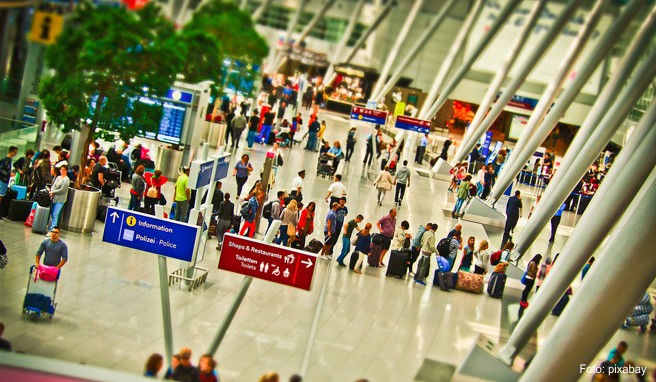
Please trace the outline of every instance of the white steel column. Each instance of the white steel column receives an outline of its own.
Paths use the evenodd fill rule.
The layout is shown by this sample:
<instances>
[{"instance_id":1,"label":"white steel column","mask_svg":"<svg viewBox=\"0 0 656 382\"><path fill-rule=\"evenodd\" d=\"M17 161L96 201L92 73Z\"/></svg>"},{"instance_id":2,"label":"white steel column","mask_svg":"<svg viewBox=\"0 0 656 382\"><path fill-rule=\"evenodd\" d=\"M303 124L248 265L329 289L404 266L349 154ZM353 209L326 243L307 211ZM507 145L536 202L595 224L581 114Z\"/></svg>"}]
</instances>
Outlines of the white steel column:
<instances>
[{"instance_id":1,"label":"white steel column","mask_svg":"<svg viewBox=\"0 0 656 382\"><path fill-rule=\"evenodd\" d=\"M386 82L387 77L391 69L399 54L399 52L404 43L409 32L414 23L415 19L421 8L424 0L415 0L412 7L409 12L404 23L395 40L395 42L388 54L386 58L378 80L375 85L370 98L378 102L379 98L379 93L382 87Z\"/></svg>"},{"instance_id":2,"label":"white steel column","mask_svg":"<svg viewBox=\"0 0 656 382\"><path fill-rule=\"evenodd\" d=\"M653 256L653 237L656 224L656 172L653 172L611 235L609 243L600 253L597 260L588 273L584 282L552 329L545 345L536 355L520 380L525 382L546 381L574 381L581 377L581 364L590 364L604 345L611 339L625 319L628 312L632 310L656 277L656 256Z\"/></svg>"},{"instance_id":3,"label":"white steel column","mask_svg":"<svg viewBox=\"0 0 656 382\"><path fill-rule=\"evenodd\" d=\"M633 74L631 70L648 47L656 29L656 21L652 13L646 26L642 29L630 47L616 72L595 103L569 148L559 168L542 197L532 217L519 235L514 255L517 260L525 253L554 214L612 137L614 133L626 117L633 106L653 80L656 73L656 50L652 50ZM630 80L619 95L611 97L617 88L623 88L624 79L632 74ZM604 116L599 123L599 116Z\"/></svg>"},{"instance_id":4,"label":"white steel column","mask_svg":"<svg viewBox=\"0 0 656 382\"><path fill-rule=\"evenodd\" d=\"M532 70L540 61L549 48L567 24L583 0L573 0L568 3L549 30L540 40L534 48L515 74L511 82L503 91L499 98L494 104L490 111L485 117L480 124L472 124L465 136L456 153L454 160L456 162L461 162L470 152L474 147L481 136L486 132L496 119L500 115L504 108L524 82ZM496 97L496 93L489 96Z\"/></svg>"},{"instance_id":5,"label":"white steel column","mask_svg":"<svg viewBox=\"0 0 656 382\"><path fill-rule=\"evenodd\" d=\"M333 68L340 58L344 49L345 48L358 20L366 0L358 0L356 5L352 12L348 25L340 39L330 60L330 65L324 77L327 79L331 77ZM325 82L326 85L330 84L330 82Z\"/></svg>"},{"instance_id":6,"label":"white steel column","mask_svg":"<svg viewBox=\"0 0 656 382\"><path fill-rule=\"evenodd\" d=\"M632 0L623 10L611 26L602 36L596 48L592 51L578 70L575 79L567 84L554 105L536 130L529 137L522 136L518 141L515 149L505 165L491 192L489 201L493 204L498 200L520 172L526 162L545 139L572 103L592 74L607 55L610 50L645 3L641 0ZM532 126L535 110L527 125L526 131Z\"/></svg>"},{"instance_id":7,"label":"white steel column","mask_svg":"<svg viewBox=\"0 0 656 382\"><path fill-rule=\"evenodd\" d=\"M264 0L260 6L260 7L256 9L252 16L253 23L257 23L257 21L263 14L269 6L271 4L272 0Z\"/></svg>"}]
</instances>

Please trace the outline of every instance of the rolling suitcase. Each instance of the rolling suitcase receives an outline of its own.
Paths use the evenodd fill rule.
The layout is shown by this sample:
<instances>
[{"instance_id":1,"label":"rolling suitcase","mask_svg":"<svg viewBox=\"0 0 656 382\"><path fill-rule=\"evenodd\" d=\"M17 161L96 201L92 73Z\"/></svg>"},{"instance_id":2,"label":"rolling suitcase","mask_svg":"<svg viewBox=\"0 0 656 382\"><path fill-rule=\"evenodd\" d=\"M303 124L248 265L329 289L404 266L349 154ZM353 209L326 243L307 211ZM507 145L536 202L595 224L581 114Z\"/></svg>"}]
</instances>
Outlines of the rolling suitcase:
<instances>
[{"instance_id":1,"label":"rolling suitcase","mask_svg":"<svg viewBox=\"0 0 656 382\"><path fill-rule=\"evenodd\" d=\"M305 247L304 249L305 251L317 254L318 253L323 249L323 243L320 241L316 239L312 239Z\"/></svg>"},{"instance_id":2,"label":"rolling suitcase","mask_svg":"<svg viewBox=\"0 0 656 382\"><path fill-rule=\"evenodd\" d=\"M389 262L387 267L386 276L390 276L400 278L404 278L406 275L408 267L410 260L410 255L408 252L401 250L402 251L392 250L390 254Z\"/></svg>"},{"instance_id":3,"label":"rolling suitcase","mask_svg":"<svg viewBox=\"0 0 656 382\"><path fill-rule=\"evenodd\" d=\"M41 206L42 205L37 205L32 228L33 233L45 234L47 232L50 208Z\"/></svg>"},{"instance_id":4,"label":"rolling suitcase","mask_svg":"<svg viewBox=\"0 0 656 382\"><path fill-rule=\"evenodd\" d=\"M506 273L492 273L487 288L487 292L491 297L496 298L502 298L504 290L507 277Z\"/></svg>"},{"instance_id":5,"label":"rolling suitcase","mask_svg":"<svg viewBox=\"0 0 656 382\"><path fill-rule=\"evenodd\" d=\"M35 201L41 206L46 207L50 207L51 203L51 200L48 191L45 189L35 192L35 193L33 197L33 201Z\"/></svg>"},{"instance_id":6,"label":"rolling suitcase","mask_svg":"<svg viewBox=\"0 0 656 382\"><path fill-rule=\"evenodd\" d=\"M353 251L350 256L349 263L349 269L351 270L355 270L355 266L359 258L359 252L357 251Z\"/></svg>"},{"instance_id":7,"label":"rolling suitcase","mask_svg":"<svg viewBox=\"0 0 656 382\"><path fill-rule=\"evenodd\" d=\"M443 291L448 291L451 289L455 288L455 284L452 272L441 272L438 268L434 273L433 285L439 287Z\"/></svg>"},{"instance_id":8,"label":"rolling suitcase","mask_svg":"<svg viewBox=\"0 0 656 382\"><path fill-rule=\"evenodd\" d=\"M11 189L8 189L5 195L0 203L0 217L7 217L9 212L11 201L15 199L17 195L17 192Z\"/></svg>"},{"instance_id":9,"label":"rolling suitcase","mask_svg":"<svg viewBox=\"0 0 656 382\"><path fill-rule=\"evenodd\" d=\"M218 217L218 213L216 214L213 213L211 216L207 237L209 239L217 236Z\"/></svg>"},{"instance_id":10,"label":"rolling suitcase","mask_svg":"<svg viewBox=\"0 0 656 382\"><path fill-rule=\"evenodd\" d=\"M27 199L26 198L27 194L27 188L26 186L14 185L13 184L12 189L17 192L17 194L16 199L21 200Z\"/></svg>"},{"instance_id":11,"label":"rolling suitcase","mask_svg":"<svg viewBox=\"0 0 656 382\"><path fill-rule=\"evenodd\" d=\"M31 208L33 203L32 201L15 199L11 201L8 213L8 219L14 221L26 221L31 212Z\"/></svg>"},{"instance_id":12,"label":"rolling suitcase","mask_svg":"<svg viewBox=\"0 0 656 382\"><path fill-rule=\"evenodd\" d=\"M483 292L484 276L467 272L459 271L456 282L456 289L468 292L475 293L479 293L479 294Z\"/></svg>"},{"instance_id":13,"label":"rolling suitcase","mask_svg":"<svg viewBox=\"0 0 656 382\"><path fill-rule=\"evenodd\" d=\"M376 244L372 242L370 249L370 253L367 260L368 261L368 265L372 267L379 267L380 257L382 249L382 247L380 244Z\"/></svg>"}]
</instances>

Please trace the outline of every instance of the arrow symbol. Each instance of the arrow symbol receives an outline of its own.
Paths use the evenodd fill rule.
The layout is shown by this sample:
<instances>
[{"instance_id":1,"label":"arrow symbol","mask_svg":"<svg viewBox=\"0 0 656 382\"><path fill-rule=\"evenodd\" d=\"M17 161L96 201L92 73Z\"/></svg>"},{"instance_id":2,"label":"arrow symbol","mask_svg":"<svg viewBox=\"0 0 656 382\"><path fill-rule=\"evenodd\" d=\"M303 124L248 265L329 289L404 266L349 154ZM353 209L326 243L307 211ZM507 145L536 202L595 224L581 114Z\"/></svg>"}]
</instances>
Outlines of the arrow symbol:
<instances>
[{"instance_id":1,"label":"arrow symbol","mask_svg":"<svg viewBox=\"0 0 656 382\"><path fill-rule=\"evenodd\" d=\"M116 219L120 217L119 216L115 211L110 215L112 218L112 223L115 223Z\"/></svg>"},{"instance_id":2,"label":"arrow symbol","mask_svg":"<svg viewBox=\"0 0 656 382\"><path fill-rule=\"evenodd\" d=\"M303 260L301 263L306 265L306 268L308 268L312 266L313 264L311 260L309 259L305 259L307 260Z\"/></svg>"}]
</instances>

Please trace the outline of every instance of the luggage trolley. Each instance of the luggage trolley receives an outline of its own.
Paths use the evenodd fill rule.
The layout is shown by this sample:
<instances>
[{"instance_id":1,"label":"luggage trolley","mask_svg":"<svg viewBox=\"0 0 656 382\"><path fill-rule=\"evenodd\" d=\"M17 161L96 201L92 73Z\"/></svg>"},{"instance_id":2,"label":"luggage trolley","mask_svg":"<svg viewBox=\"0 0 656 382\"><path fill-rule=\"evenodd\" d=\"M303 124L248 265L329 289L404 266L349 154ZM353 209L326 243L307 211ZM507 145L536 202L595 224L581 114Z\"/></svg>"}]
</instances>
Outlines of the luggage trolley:
<instances>
[{"instance_id":1,"label":"luggage trolley","mask_svg":"<svg viewBox=\"0 0 656 382\"><path fill-rule=\"evenodd\" d=\"M334 174L333 159L331 156L324 155L320 155L318 159L317 168L317 175L322 177L331 176Z\"/></svg>"},{"instance_id":2,"label":"luggage trolley","mask_svg":"<svg viewBox=\"0 0 656 382\"><path fill-rule=\"evenodd\" d=\"M37 267L33 265L30 269L27 288L23 306L23 314L30 315L32 319L36 319L42 316L50 318L54 315L57 303L55 301L56 292L59 276L61 272L58 272L55 280L51 281L45 280L38 276Z\"/></svg>"}]
</instances>

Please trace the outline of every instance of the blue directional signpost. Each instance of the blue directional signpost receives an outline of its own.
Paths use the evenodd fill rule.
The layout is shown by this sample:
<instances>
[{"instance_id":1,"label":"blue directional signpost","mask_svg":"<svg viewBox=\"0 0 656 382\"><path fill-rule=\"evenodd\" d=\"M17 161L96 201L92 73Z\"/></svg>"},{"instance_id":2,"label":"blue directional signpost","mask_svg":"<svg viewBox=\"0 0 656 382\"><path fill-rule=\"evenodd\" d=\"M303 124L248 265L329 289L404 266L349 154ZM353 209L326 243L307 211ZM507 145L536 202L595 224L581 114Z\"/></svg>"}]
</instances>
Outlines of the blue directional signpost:
<instances>
[{"instance_id":1,"label":"blue directional signpost","mask_svg":"<svg viewBox=\"0 0 656 382\"><path fill-rule=\"evenodd\" d=\"M167 219L158 218L154 216L113 207L108 207L102 241L114 244L188 262L192 261L196 242L200 227Z\"/></svg>"},{"instance_id":2,"label":"blue directional signpost","mask_svg":"<svg viewBox=\"0 0 656 382\"><path fill-rule=\"evenodd\" d=\"M189 178L188 185L189 189L195 190L209 185L212 181L214 176L214 169L215 159L210 159L208 160L196 160L191 163L190 173Z\"/></svg>"},{"instance_id":3,"label":"blue directional signpost","mask_svg":"<svg viewBox=\"0 0 656 382\"><path fill-rule=\"evenodd\" d=\"M351 119L363 122L367 122L376 124L381 125L385 125L387 117L387 112L373 109L365 108L357 106L352 106L351 115Z\"/></svg>"},{"instance_id":4,"label":"blue directional signpost","mask_svg":"<svg viewBox=\"0 0 656 382\"><path fill-rule=\"evenodd\" d=\"M218 181L227 177L229 170L230 166L231 154L226 154L216 158L216 161L214 177L214 181Z\"/></svg>"},{"instance_id":5,"label":"blue directional signpost","mask_svg":"<svg viewBox=\"0 0 656 382\"><path fill-rule=\"evenodd\" d=\"M431 121L419 119L401 115L398 115L395 123L395 127L400 129L417 132L421 134L426 134L430 133Z\"/></svg>"}]
</instances>

